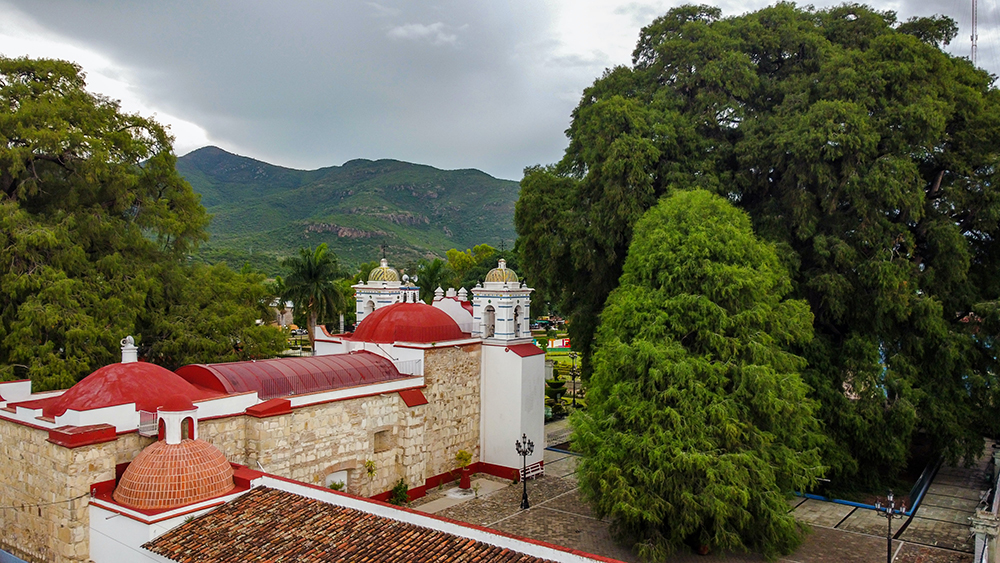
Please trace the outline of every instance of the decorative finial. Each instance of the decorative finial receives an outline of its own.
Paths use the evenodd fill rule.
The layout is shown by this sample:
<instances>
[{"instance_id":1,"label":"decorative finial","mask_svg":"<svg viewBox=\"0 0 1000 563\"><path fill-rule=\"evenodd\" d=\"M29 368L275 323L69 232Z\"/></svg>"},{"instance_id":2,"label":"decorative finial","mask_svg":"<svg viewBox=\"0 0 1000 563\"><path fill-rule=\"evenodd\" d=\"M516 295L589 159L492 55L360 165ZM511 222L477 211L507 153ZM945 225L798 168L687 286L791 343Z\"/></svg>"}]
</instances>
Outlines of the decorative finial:
<instances>
[{"instance_id":1,"label":"decorative finial","mask_svg":"<svg viewBox=\"0 0 1000 563\"><path fill-rule=\"evenodd\" d=\"M121 363L130 363L137 362L137 348L133 337L130 335L120 340L122 357Z\"/></svg>"}]
</instances>

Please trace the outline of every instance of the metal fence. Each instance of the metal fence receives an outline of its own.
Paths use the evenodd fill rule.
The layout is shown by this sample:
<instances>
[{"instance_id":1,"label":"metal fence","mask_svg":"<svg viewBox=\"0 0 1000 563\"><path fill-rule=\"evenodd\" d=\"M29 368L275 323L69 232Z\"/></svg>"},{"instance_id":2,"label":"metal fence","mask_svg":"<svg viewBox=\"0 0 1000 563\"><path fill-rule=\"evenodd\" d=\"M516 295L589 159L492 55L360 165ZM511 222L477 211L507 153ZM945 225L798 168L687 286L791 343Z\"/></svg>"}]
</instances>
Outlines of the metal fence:
<instances>
[{"instance_id":1,"label":"metal fence","mask_svg":"<svg viewBox=\"0 0 1000 563\"><path fill-rule=\"evenodd\" d=\"M158 413L140 410L139 412L140 418L138 433L143 436L158 436L158 425L157 414Z\"/></svg>"}]
</instances>

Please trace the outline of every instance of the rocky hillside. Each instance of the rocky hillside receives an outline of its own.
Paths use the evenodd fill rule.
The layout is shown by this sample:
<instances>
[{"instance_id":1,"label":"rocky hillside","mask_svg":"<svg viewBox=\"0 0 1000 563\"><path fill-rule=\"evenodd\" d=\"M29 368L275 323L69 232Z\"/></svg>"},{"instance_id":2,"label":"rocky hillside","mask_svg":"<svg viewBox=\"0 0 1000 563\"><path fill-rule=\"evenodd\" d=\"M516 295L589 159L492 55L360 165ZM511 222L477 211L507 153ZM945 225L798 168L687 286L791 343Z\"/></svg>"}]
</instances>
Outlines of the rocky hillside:
<instances>
[{"instance_id":1,"label":"rocky hillside","mask_svg":"<svg viewBox=\"0 0 1000 563\"><path fill-rule=\"evenodd\" d=\"M266 273L277 273L279 261L300 249L327 242L344 263L352 265L379 258L379 245L386 244L391 261L399 266L422 257L442 256L448 248L466 249L480 243L512 245L514 239L513 212L519 189L518 182L497 179L477 170L440 170L432 167L391 160L353 160L342 165L307 171L286 168L232 154L216 147L201 148L178 159L177 169L202 196L202 202L213 216L210 241L202 246L196 258L207 262L226 261L235 268L247 262Z\"/></svg>"}]
</instances>

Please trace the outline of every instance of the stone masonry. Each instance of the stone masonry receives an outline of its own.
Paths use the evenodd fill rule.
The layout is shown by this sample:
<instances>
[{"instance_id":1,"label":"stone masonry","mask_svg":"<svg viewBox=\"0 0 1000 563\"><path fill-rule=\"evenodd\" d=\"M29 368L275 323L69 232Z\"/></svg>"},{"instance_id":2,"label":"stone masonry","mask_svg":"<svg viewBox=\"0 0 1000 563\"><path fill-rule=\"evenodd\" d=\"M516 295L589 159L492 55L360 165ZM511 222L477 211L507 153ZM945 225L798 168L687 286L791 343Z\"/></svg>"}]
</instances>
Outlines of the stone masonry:
<instances>
[{"instance_id":1,"label":"stone masonry","mask_svg":"<svg viewBox=\"0 0 1000 563\"><path fill-rule=\"evenodd\" d=\"M324 484L327 475L344 470L348 471L348 492L367 496L390 489L402 477L410 487L423 485L426 479L455 469L455 454L463 449L473 453L473 462L479 459L481 344L426 349L424 366L427 404L408 408L397 392L300 407L288 414L266 418L239 415L198 421L198 437L218 447L229 461L307 483ZM86 495L92 484L115 478L115 465L131 461L155 439L141 436L134 432L120 435L113 441L70 449L48 442L48 431L0 419L0 507L16 507L0 509L0 547L29 561L87 561L89 557L89 524ZM364 469L366 459L376 462L376 476L370 482Z\"/></svg>"},{"instance_id":2,"label":"stone masonry","mask_svg":"<svg viewBox=\"0 0 1000 563\"><path fill-rule=\"evenodd\" d=\"M34 428L0 419L0 482L0 501L2 520L0 527L0 547L28 561L87 561L89 557L89 521L87 507L87 496L91 484L115 478L116 465L133 459L153 439L141 437L136 433L126 434L113 441L70 449L48 442L48 430Z\"/></svg>"}]
</instances>

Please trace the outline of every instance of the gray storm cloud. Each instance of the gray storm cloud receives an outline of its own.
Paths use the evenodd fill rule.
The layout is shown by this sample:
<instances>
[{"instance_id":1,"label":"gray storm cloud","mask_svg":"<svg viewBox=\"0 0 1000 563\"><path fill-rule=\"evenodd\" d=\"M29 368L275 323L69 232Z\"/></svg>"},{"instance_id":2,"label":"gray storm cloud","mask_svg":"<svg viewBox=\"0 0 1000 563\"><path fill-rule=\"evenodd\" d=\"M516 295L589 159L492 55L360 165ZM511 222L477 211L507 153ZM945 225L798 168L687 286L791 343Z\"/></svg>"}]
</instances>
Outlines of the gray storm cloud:
<instances>
[{"instance_id":1,"label":"gray storm cloud","mask_svg":"<svg viewBox=\"0 0 1000 563\"><path fill-rule=\"evenodd\" d=\"M608 65L625 64L640 27L678 2L610 2L595 17L618 17L634 27L631 42L614 57L594 38L594 46L569 52L553 30L558 16L577 9L575 5L517 0L478 2L450 0L434 3L393 1L367 2L206 2L193 0L174 2L35 0L0 0L0 11L17 10L58 36L100 52L122 68L136 92L151 106L199 125L223 148L279 164L309 168L341 163L354 158L395 158L447 168L477 167L499 177L519 179L524 166L557 161L566 145L564 132L581 93ZM932 15L943 11L967 26L971 11L965 2L947 4L926 0L871 3L877 8L898 11L901 21L913 15ZM996 3L991 0L980 5L980 54L988 69L996 50L983 44L996 34ZM763 2L720 2L726 16L766 6ZM969 45L965 28L950 49L960 55ZM577 37L575 45L588 45L588 37Z\"/></svg>"}]
</instances>

